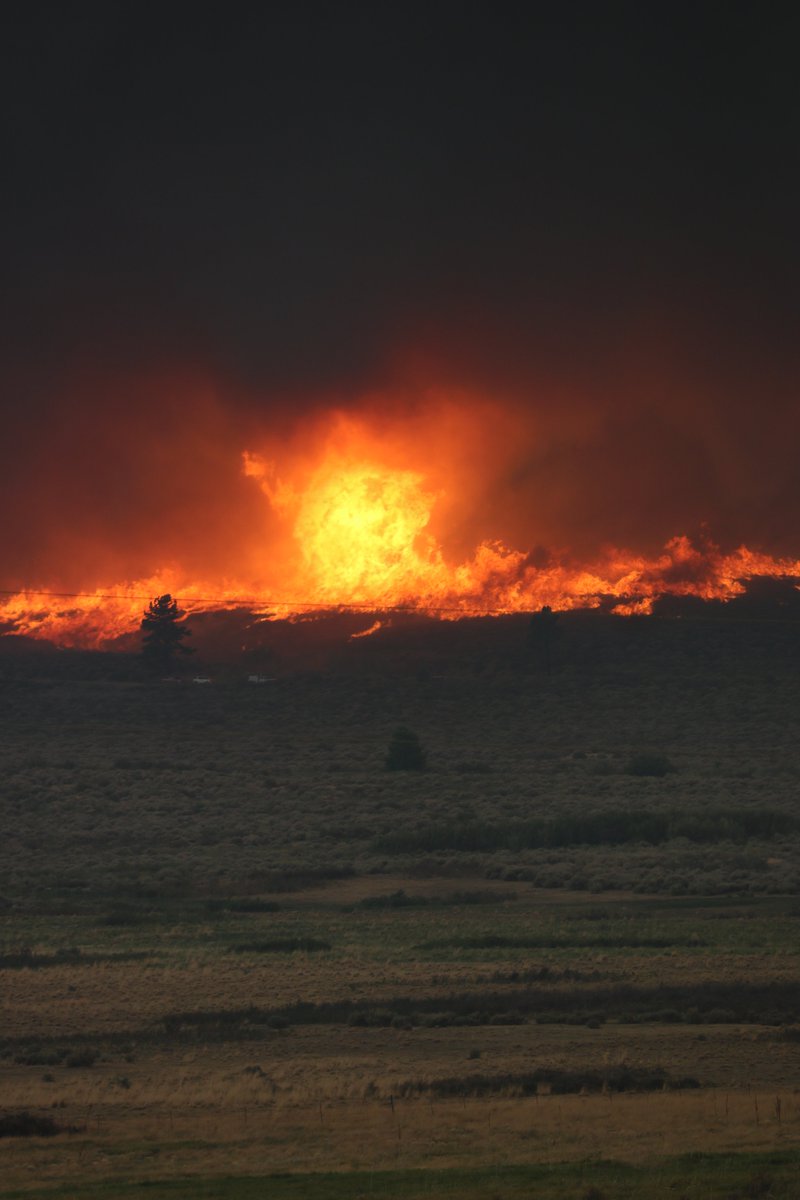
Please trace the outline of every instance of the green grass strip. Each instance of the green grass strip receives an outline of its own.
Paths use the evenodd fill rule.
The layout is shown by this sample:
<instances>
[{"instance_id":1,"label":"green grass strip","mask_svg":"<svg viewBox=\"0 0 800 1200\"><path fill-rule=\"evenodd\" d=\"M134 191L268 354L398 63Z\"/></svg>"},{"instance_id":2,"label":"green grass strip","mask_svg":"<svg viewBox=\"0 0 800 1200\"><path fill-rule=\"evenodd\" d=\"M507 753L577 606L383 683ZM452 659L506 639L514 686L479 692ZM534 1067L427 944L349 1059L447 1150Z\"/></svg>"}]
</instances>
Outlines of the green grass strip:
<instances>
[{"instance_id":1,"label":"green grass strip","mask_svg":"<svg viewBox=\"0 0 800 1200\"><path fill-rule=\"evenodd\" d=\"M420 1200L431 1197L457 1197L461 1200L532 1200L580 1200L589 1195L595 1200L675 1200L676 1195L688 1200L751 1200L762 1196L782 1200L800 1199L800 1151L778 1151L769 1153L729 1154L693 1154L636 1166L608 1160L471 1169L374 1171L197 1178L127 1182L118 1180L80 1184L65 1184L41 1190L0 1191L1 1200L100 1200L140 1197L150 1200L393 1200Z\"/></svg>"}]
</instances>

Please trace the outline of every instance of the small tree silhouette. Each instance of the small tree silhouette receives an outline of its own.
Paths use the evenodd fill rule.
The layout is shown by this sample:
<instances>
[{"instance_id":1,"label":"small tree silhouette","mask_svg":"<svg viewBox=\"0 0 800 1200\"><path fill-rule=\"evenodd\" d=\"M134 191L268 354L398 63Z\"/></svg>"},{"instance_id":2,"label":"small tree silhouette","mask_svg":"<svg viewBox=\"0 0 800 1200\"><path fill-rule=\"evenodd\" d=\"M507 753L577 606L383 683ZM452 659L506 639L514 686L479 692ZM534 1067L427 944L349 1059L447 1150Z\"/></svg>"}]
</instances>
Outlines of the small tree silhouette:
<instances>
[{"instance_id":1,"label":"small tree silhouette","mask_svg":"<svg viewBox=\"0 0 800 1200\"><path fill-rule=\"evenodd\" d=\"M532 615L529 628L529 645L539 653L543 664L548 674L551 672L553 644L561 632L557 625L559 617L549 606L545 605L536 613Z\"/></svg>"},{"instance_id":2,"label":"small tree silhouette","mask_svg":"<svg viewBox=\"0 0 800 1200\"><path fill-rule=\"evenodd\" d=\"M187 625L181 622L186 613L179 609L177 602L169 593L156 598L150 603L141 623L141 628L144 634L142 650L142 659L155 672L164 672L173 668L179 656L194 653L194 648L184 645L182 641L192 633Z\"/></svg>"},{"instance_id":3,"label":"small tree silhouette","mask_svg":"<svg viewBox=\"0 0 800 1200\"><path fill-rule=\"evenodd\" d=\"M390 742L385 762L386 768L390 770L424 770L426 766L426 754L420 743L417 735L405 727L399 727L394 733Z\"/></svg>"}]
</instances>

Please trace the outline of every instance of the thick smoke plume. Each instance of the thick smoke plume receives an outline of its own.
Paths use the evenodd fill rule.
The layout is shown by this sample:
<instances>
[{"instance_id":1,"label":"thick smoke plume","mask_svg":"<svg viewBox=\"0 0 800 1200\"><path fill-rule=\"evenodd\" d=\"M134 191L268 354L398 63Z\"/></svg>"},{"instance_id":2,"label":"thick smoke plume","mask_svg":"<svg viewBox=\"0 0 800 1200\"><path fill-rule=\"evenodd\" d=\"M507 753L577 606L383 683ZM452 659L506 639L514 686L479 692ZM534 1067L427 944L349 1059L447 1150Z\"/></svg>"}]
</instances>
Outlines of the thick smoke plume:
<instances>
[{"instance_id":1,"label":"thick smoke plume","mask_svg":"<svg viewBox=\"0 0 800 1200\"><path fill-rule=\"evenodd\" d=\"M256 6L234 18L104 5L100 11L22 6L0 50L9 175L0 310L0 504L0 587L29 597L5 606L8 627L44 631L51 601L34 591L188 590L198 601L254 591L262 599L350 601L367 590L371 556L392 579L372 599L511 605L629 590L634 604L662 586L708 588L740 571L799 554L800 505L797 304L796 38L783 17L636 6L610 16L602 6L520 6L497 17L480 6ZM318 543L314 522L334 517L342 548ZM347 533L347 498L362 505L361 542ZM110 619L99 601L83 637L101 638ZM258 477L242 472L243 453L264 467ZM334 501L336 463L347 483Z\"/></svg>"},{"instance_id":2,"label":"thick smoke plume","mask_svg":"<svg viewBox=\"0 0 800 1200\"><path fill-rule=\"evenodd\" d=\"M2 551L7 591L24 593L5 605L6 629L96 644L136 626L142 595L170 590L207 609L242 600L288 613L325 605L404 606L447 613L527 610L539 606L572 607L616 596L618 611L645 611L663 591L723 598L736 593L739 579L755 574L798 573L790 532L796 499L794 464L785 440L762 437L743 420L741 384L726 409L714 389L703 392L697 380L629 365L613 379L599 369L596 382L564 370L558 381L545 369L526 378L512 361L497 368L493 387L485 358L467 354L457 369L420 352L396 356L382 383L353 396L336 392L278 394L228 383L208 370L77 371L57 384L39 380L40 420L19 422L18 437L26 444L5 475L7 523ZM97 599L51 600L39 591L99 592ZM107 594L131 593L131 602L107 602Z\"/></svg>"}]
</instances>

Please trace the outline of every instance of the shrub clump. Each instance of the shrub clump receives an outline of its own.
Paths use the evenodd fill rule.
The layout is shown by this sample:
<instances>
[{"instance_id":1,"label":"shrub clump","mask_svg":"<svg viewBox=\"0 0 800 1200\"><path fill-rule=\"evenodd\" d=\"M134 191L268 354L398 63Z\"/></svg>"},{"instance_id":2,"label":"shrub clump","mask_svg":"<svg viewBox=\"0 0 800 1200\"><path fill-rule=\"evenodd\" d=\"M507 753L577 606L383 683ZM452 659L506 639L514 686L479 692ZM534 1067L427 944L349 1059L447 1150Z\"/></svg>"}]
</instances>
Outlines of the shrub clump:
<instances>
[{"instance_id":1,"label":"shrub clump","mask_svg":"<svg viewBox=\"0 0 800 1200\"><path fill-rule=\"evenodd\" d=\"M736 806L722 806L702 810L612 809L560 814L556 816L504 822L456 822L397 829L378 837L372 845L376 853L409 854L451 851L487 853L502 850L512 851L585 845L620 845L637 842L656 846L675 838L710 844L722 841L744 842L752 838L768 838L794 832L798 820L790 813L777 809Z\"/></svg>"},{"instance_id":2,"label":"shrub clump","mask_svg":"<svg viewBox=\"0 0 800 1200\"><path fill-rule=\"evenodd\" d=\"M0 1138L9 1137L29 1137L34 1136L47 1137L54 1136L62 1130L51 1117L35 1115L26 1111L14 1113L8 1113L0 1115Z\"/></svg>"},{"instance_id":3,"label":"shrub clump","mask_svg":"<svg viewBox=\"0 0 800 1200\"><path fill-rule=\"evenodd\" d=\"M357 903L359 908L376 909L414 907L439 907L469 905L492 905L518 899L515 892L469 891L458 891L442 896L409 895L401 889L392 893L365 897Z\"/></svg>"},{"instance_id":4,"label":"shrub clump","mask_svg":"<svg viewBox=\"0 0 800 1200\"><path fill-rule=\"evenodd\" d=\"M417 735L405 727L401 727L395 730L389 745L385 761L385 765L388 770L424 770L427 765L427 757Z\"/></svg>"},{"instance_id":5,"label":"shrub clump","mask_svg":"<svg viewBox=\"0 0 800 1200\"><path fill-rule=\"evenodd\" d=\"M407 1081L399 1086L398 1093L402 1097L425 1094L442 1098L459 1097L478 1097L504 1093L525 1096L546 1092L554 1094L566 1094L608 1092L641 1092L672 1089L694 1089L700 1086L699 1081L692 1076L673 1077L661 1067L639 1068L619 1066L598 1069L572 1070L542 1068L526 1073L506 1073L498 1075L473 1075L432 1080L417 1080Z\"/></svg>"},{"instance_id":6,"label":"shrub clump","mask_svg":"<svg viewBox=\"0 0 800 1200\"><path fill-rule=\"evenodd\" d=\"M310 937L287 937L255 942L242 943L232 946L233 951L239 953L283 953L328 951L332 948L330 943L324 940Z\"/></svg>"},{"instance_id":7,"label":"shrub clump","mask_svg":"<svg viewBox=\"0 0 800 1200\"><path fill-rule=\"evenodd\" d=\"M653 753L640 753L633 756L629 761L626 768L626 773L637 776L663 777L677 769L666 756Z\"/></svg>"},{"instance_id":8,"label":"shrub clump","mask_svg":"<svg viewBox=\"0 0 800 1200\"><path fill-rule=\"evenodd\" d=\"M64 1061L64 1065L68 1068L88 1068L94 1066L98 1058L98 1054L94 1051L89 1049L84 1049L72 1053L67 1056Z\"/></svg>"}]
</instances>

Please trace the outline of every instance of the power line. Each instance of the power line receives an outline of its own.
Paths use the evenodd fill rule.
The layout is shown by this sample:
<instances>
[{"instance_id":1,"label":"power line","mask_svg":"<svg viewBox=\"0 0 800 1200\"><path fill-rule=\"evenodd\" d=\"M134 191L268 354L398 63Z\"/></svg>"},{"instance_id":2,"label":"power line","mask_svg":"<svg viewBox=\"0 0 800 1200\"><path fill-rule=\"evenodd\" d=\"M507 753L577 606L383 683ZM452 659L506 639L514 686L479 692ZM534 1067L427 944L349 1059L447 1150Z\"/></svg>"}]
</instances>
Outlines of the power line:
<instances>
[{"instance_id":1,"label":"power line","mask_svg":"<svg viewBox=\"0 0 800 1200\"><path fill-rule=\"evenodd\" d=\"M457 613L463 615L506 615L528 610L496 608L430 605L423 603L416 605L386 605L354 602L340 603L309 601L279 600L266 601L259 597L199 597L185 598L175 595L174 599L185 605L214 604L239 607L280 608L296 611L391 613ZM142 600L150 602L153 598L152 593L104 593L66 592L24 588L20 589L0 589L0 596L15 596L46 597L56 599L83 599L113 601Z\"/></svg>"},{"instance_id":2,"label":"power line","mask_svg":"<svg viewBox=\"0 0 800 1200\"><path fill-rule=\"evenodd\" d=\"M6 595L15 596L19 595L42 596L57 598L79 598L112 600L145 599L150 600L154 597L150 594L127 593L123 594L113 594L78 592L66 592L54 591L36 588L20 588L18 589L0 589L0 595Z\"/></svg>"}]
</instances>

